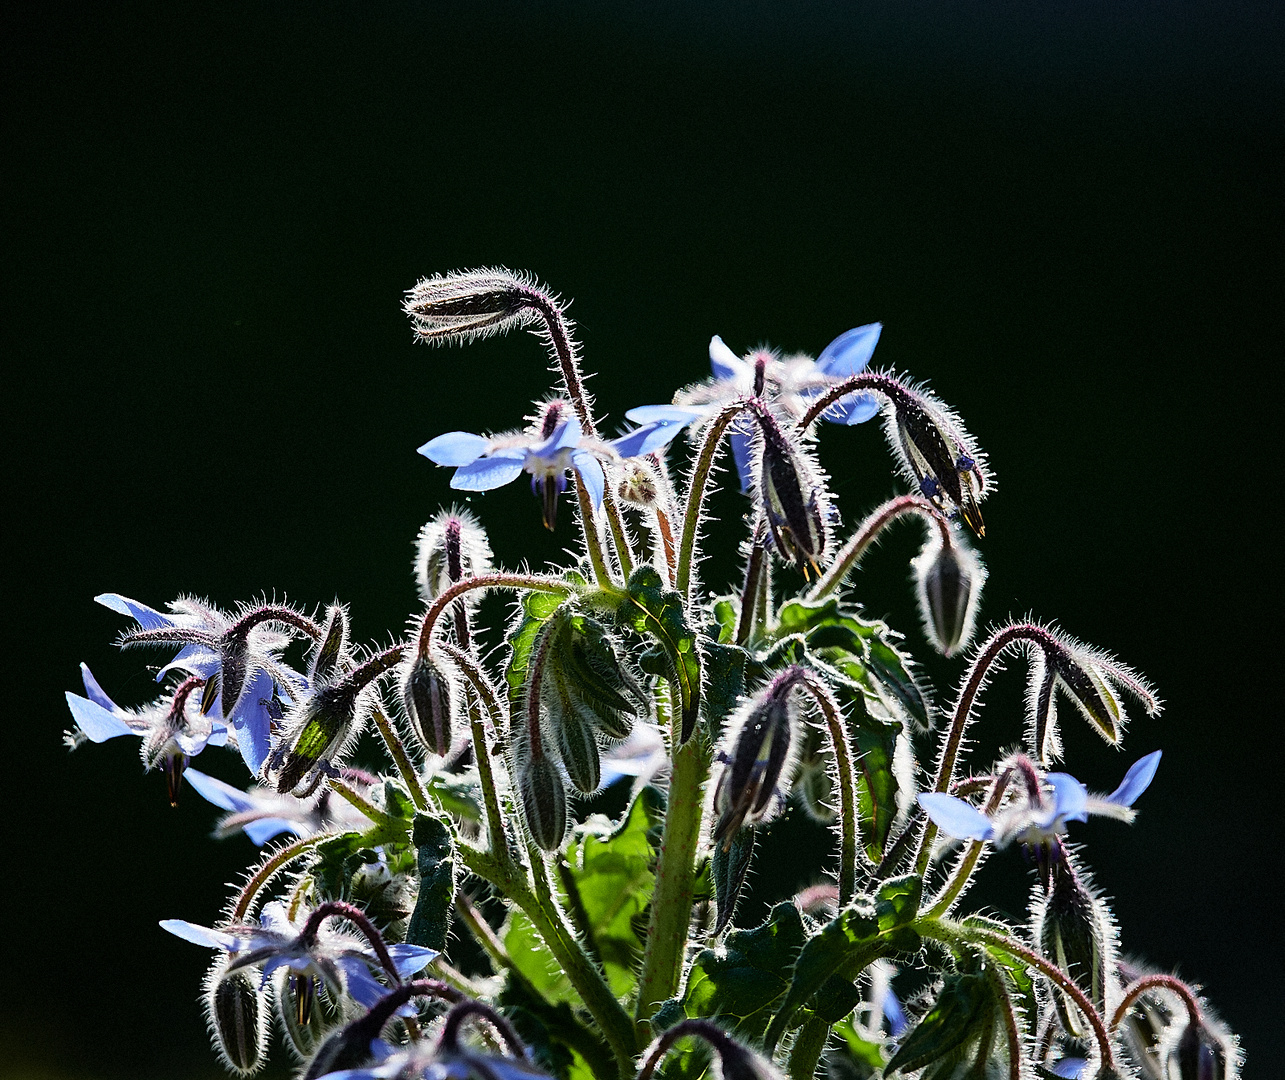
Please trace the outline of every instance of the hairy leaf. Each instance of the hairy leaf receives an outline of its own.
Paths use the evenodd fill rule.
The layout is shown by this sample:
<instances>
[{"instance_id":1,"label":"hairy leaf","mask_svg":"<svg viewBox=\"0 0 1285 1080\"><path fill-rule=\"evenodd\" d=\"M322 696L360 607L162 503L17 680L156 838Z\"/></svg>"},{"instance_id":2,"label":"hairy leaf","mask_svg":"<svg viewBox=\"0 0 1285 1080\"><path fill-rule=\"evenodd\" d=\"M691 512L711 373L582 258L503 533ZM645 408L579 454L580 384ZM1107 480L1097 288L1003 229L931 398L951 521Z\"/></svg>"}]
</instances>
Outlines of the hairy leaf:
<instances>
[{"instance_id":1,"label":"hairy leaf","mask_svg":"<svg viewBox=\"0 0 1285 1080\"><path fill-rule=\"evenodd\" d=\"M666 587L654 567L644 565L635 570L629 579L627 595L618 608L618 617L622 624L655 641L664 653L667 679L676 687L681 705L681 741L686 742L694 730L699 707L701 687L701 665L696 636L686 619L682 595Z\"/></svg>"}]
</instances>

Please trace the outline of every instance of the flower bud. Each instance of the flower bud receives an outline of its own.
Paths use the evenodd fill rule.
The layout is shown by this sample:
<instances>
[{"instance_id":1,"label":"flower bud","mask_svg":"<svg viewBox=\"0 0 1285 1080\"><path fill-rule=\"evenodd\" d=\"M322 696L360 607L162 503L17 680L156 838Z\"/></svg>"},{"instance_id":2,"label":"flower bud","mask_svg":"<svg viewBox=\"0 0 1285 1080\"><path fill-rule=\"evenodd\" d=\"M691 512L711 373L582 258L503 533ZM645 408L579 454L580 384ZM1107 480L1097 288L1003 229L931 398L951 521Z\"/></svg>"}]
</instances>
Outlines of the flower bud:
<instances>
[{"instance_id":1,"label":"flower bud","mask_svg":"<svg viewBox=\"0 0 1285 1080\"><path fill-rule=\"evenodd\" d=\"M792 717L790 697L802 674L802 668L791 667L779 674L765 690L743 707L741 717L729 723L728 748L723 754L726 764L715 791L714 809L719 815L713 835L715 841L729 847L733 835L744 824L755 824L767 817L791 751Z\"/></svg>"},{"instance_id":2,"label":"flower bud","mask_svg":"<svg viewBox=\"0 0 1285 1080\"><path fill-rule=\"evenodd\" d=\"M421 528L417 541L415 571L421 597L427 605L454 582L489 572L492 565L492 553L486 533L473 515L466 510L453 508L439 514ZM474 604L480 599L481 590L474 590L460 599L459 603Z\"/></svg>"},{"instance_id":3,"label":"flower bud","mask_svg":"<svg viewBox=\"0 0 1285 1080\"><path fill-rule=\"evenodd\" d=\"M1115 930L1105 905L1095 891L1082 881L1071 862L1071 856L1059 842L1052 853L1051 882L1047 895L1035 907L1037 938L1042 954L1075 982L1099 1011L1103 1010L1106 984L1114 957ZM1063 1027L1073 1037L1083 1039L1091 1037L1091 1031L1076 1005L1064 992L1055 989L1054 999Z\"/></svg>"},{"instance_id":4,"label":"flower bud","mask_svg":"<svg viewBox=\"0 0 1285 1080\"><path fill-rule=\"evenodd\" d=\"M917 596L925 634L937 652L948 658L967 645L973 634L980 595L986 574L980 560L961 538L947 538L935 529L933 535L913 564Z\"/></svg>"},{"instance_id":5,"label":"flower bud","mask_svg":"<svg viewBox=\"0 0 1285 1080\"><path fill-rule=\"evenodd\" d=\"M807 577L811 573L820 574L819 564L824 560L829 539L829 502L823 483L803 450L791 444L773 416L763 407L754 412L761 431L760 490L761 502L776 549L784 562L794 562Z\"/></svg>"},{"instance_id":6,"label":"flower bud","mask_svg":"<svg viewBox=\"0 0 1285 1080\"><path fill-rule=\"evenodd\" d=\"M601 624L586 616L566 617L556 638L549 644L548 671L568 698L571 706L608 738L618 740L628 737L646 698L645 693L618 658L615 645Z\"/></svg>"},{"instance_id":7,"label":"flower bud","mask_svg":"<svg viewBox=\"0 0 1285 1080\"><path fill-rule=\"evenodd\" d=\"M267 1036L266 1005L263 992L259 990L257 972L242 970L226 972L226 960L221 959L207 978L205 1005L208 1025L221 1061L234 1075L247 1076L257 1072L265 1061Z\"/></svg>"},{"instance_id":8,"label":"flower bud","mask_svg":"<svg viewBox=\"0 0 1285 1080\"><path fill-rule=\"evenodd\" d=\"M1226 1080L1235 1075L1234 1071L1229 1072L1228 1061L1234 1065L1236 1058L1235 1048L1228 1048L1226 1039L1209 1023L1203 1021L1188 1023L1169 1055L1167 1065L1168 1076L1173 1080Z\"/></svg>"},{"instance_id":9,"label":"flower bud","mask_svg":"<svg viewBox=\"0 0 1285 1080\"><path fill-rule=\"evenodd\" d=\"M517 768L517 777L524 814L533 839L542 850L553 852L560 848L567 829L567 803L565 787L557 765L545 754L529 758Z\"/></svg>"},{"instance_id":10,"label":"flower bud","mask_svg":"<svg viewBox=\"0 0 1285 1080\"><path fill-rule=\"evenodd\" d=\"M342 1019L341 1011L333 1000L329 989L319 985L317 978L311 973L296 974L288 968L282 967L274 975L273 987L277 1014L288 1045L301 1061L314 1054L332 1028Z\"/></svg>"},{"instance_id":11,"label":"flower bud","mask_svg":"<svg viewBox=\"0 0 1285 1080\"><path fill-rule=\"evenodd\" d=\"M548 299L537 292L530 281L505 269L472 271L421 279L408 293L402 308L413 322L417 340L428 343L460 343L499 332L537 320L539 316L532 306L535 301Z\"/></svg>"},{"instance_id":12,"label":"flower bud","mask_svg":"<svg viewBox=\"0 0 1285 1080\"><path fill-rule=\"evenodd\" d=\"M335 680L341 673L341 666L348 653L349 619L347 609L340 605L329 607L322 638L317 646L309 666L309 684L314 686Z\"/></svg>"},{"instance_id":13,"label":"flower bud","mask_svg":"<svg viewBox=\"0 0 1285 1080\"><path fill-rule=\"evenodd\" d=\"M640 459L629 459L624 462L622 468L623 476L619 483L617 490L618 497L624 502L641 507L653 507L659 502L659 487L656 475L650 465Z\"/></svg>"},{"instance_id":14,"label":"flower bud","mask_svg":"<svg viewBox=\"0 0 1285 1080\"><path fill-rule=\"evenodd\" d=\"M456 711L459 692L448 670L441 666L430 657L417 655L408 663L402 685L402 699L405 712L413 731L420 742L430 753L444 757L451 749L452 719Z\"/></svg>"},{"instance_id":15,"label":"flower bud","mask_svg":"<svg viewBox=\"0 0 1285 1080\"><path fill-rule=\"evenodd\" d=\"M598 789L601 777L601 765L599 748L593 727L585 713L569 705L571 700L566 693L553 690L559 681L556 676L545 680L546 692L544 696L547 706L549 722L555 732L558 752L569 777L576 788L582 792L589 793Z\"/></svg>"}]
</instances>

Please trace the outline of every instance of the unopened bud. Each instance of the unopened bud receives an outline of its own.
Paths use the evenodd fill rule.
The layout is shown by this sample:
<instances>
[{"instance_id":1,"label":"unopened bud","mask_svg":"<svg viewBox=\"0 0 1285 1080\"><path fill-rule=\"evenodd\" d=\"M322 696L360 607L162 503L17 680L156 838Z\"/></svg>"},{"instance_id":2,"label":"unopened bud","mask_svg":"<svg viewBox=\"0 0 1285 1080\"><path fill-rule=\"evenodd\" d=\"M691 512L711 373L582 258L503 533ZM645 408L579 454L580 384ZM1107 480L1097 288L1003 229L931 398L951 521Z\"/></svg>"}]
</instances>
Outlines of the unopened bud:
<instances>
[{"instance_id":1,"label":"unopened bud","mask_svg":"<svg viewBox=\"0 0 1285 1080\"><path fill-rule=\"evenodd\" d=\"M1053 855L1050 890L1036 910L1038 940L1042 954L1075 982L1099 1011L1103 1010L1106 981L1112 960L1115 932L1108 912L1100 897L1080 878L1063 846L1058 843ZM1064 1028L1073 1037L1082 1039L1092 1037L1087 1022L1071 999L1063 991L1055 990L1055 1003Z\"/></svg>"},{"instance_id":2,"label":"unopened bud","mask_svg":"<svg viewBox=\"0 0 1285 1080\"><path fill-rule=\"evenodd\" d=\"M560 848L567 829L567 801L565 787L557 766L546 754L531 757L519 766L517 775L524 814L532 837L542 850L555 851Z\"/></svg>"},{"instance_id":3,"label":"unopened bud","mask_svg":"<svg viewBox=\"0 0 1285 1080\"><path fill-rule=\"evenodd\" d=\"M241 970L226 972L226 961L220 960L207 979L205 1006L208 1023L218 1053L225 1066L237 1076L248 1076L259 1070L265 1060L267 1035L266 1006L263 993L259 990L257 974Z\"/></svg>"},{"instance_id":4,"label":"unopened bud","mask_svg":"<svg viewBox=\"0 0 1285 1080\"><path fill-rule=\"evenodd\" d=\"M459 343L486 336L535 321L540 317L532 305L542 299L548 302L527 279L505 269L472 271L421 279L408 293L402 308L413 322L417 340L430 343Z\"/></svg>"},{"instance_id":5,"label":"unopened bud","mask_svg":"<svg viewBox=\"0 0 1285 1080\"><path fill-rule=\"evenodd\" d=\"M548 651L547 671L571 707L609 739L620 740L629 735L646 699L645 692L624 666L617 654L618 647L601 624L588 616L567 616L559 627Z\"/></svg>"},{"instance_id":6,"label":"unopened bud","mask_svg":"<svg viewBox=\"0 0 1285 1080\"><path fill-rule=\"evenodd\" d=\"M768 816L791 750L792 716L790 696L802 675L802 668L791 667L779 674L767 688L745 706L738 724L735 718L729 726L728 749L724 751L726 764L715 791L714 810L719 815L713 834L715 842L730 845L732 835L744 824L755 824Z\"/></svg>"},{"instance_id":7,"label":"unopened bud","mask_svg":"<svg viewBox=\"0 0 1285 1080\"><path fill-rule=\"evenodd\" d=\"M567 693L553 690L559 681L556 677L546 677L544 698L549 716L549 723L556 733L557 749L569 777L575 787L582 792L589 793L597 790L601 779L600 752L592 724L583 712L570 705L571 700Z\"/></svg>"},{"instance_id":8,"label":"unopened bud","mask_svg":"<svg viewBox=\"0 0 1285 1080\"><path fill-rule=\"evenodd\" d=\"M444 757L451 748L452 721L459 695L455 682L446 669L427 656L417 656L409 661L402 684L402 700L406 715L417 738L430 753Z\"/></svg>"},{"instance_id":9,"label":"unopened bud","mask_svg":"<svg viewBox=\"0 0 1285 1080\"><path fill-rule=\"evenodd\" d=\"M273 986L277 1014L289 1044L302 1061L313 1055L342 1014L332 999L329 989L319 987L316 978L310 973L297 975L287 968L280 968L275 976Z\"/></svg>"},{"instance_id":10,"label":"unopened bud","mask_svg":"<svg viewBox=\"0 0 1285 1080\"><path fill-rule=\"evenodd\" d=\"M1168 1065L1168 1076L1173 1080L1227 1080L1236 1073L1229 1071L1229 1061L1234 1066L1237 1056L1234 1047L1229 1047L1227 1039L1206 1021L1188 1023L1169 1056Z\"/></svg>"},{"instance_id":11,"label":"unopened bud","mask_svg":"<svg viewBox=\"0 0 1285 1080\"><path fill-rule=\"evenodd\" d=\"M771 413L761 407L754 412L761 432L760 492L762 505L776 549L783 561L794 563L808 577L812 572L820 576L820 563L824 560L829 538L829 501L821 478L803 450L790 442Z\"/></svg>"},{"instance_id":12,"label":"unopened bud","mask_svg":"<svg viewBox=\"0 0 1285 1080\"><path fill-rule=\"evenodd\" d=\"M346 608L336 604L328 609L322 639L317 645L309 667L309 683L313 686L336 679L341 673L341 666L348 653L349 620Z\"/></svg>"},{"instance_id":13,"label":"unopened bud","mask_svg":"<svg viewBox=\"0 0 1285 1080\"><path fill-rule=\"evenodd\" d=\"M417 541L415 569L421 597L428 605L450 585L463 579L487 573L491 568L493 556L485 530L467 510L453 508L439 514L421 528ZM459 603L472 604L480 598L481 590L475 590L462 597Z\"/></svg>"},{"instance_id":14,"label":"unopened bud","mask_svg":"<svg viewBox=\"0 0 1285 1080\"><path fill-rule=\"evenodd\" d=\"M829 824L835 820L836 814L834 803L834 778L829 757L826 753L826 741L820 730L809 724L801 740L798 762L793 783L793 791L802 807L812 819L822 824Z\"/></svg>"},{"instance_id":15,"label":"unopened bud","mask_svg":"<svg viewBox=\"0 0 1285 1080\"><path fill-rule=\"evenodd\" d=\"M913 564L920 613L926 635L937 652L949 657L968 644L974 631L979 599L986 575L980 560L962 538L954 537L948 539L935 529L933 535Z\"/></svg>"}]
</instances>

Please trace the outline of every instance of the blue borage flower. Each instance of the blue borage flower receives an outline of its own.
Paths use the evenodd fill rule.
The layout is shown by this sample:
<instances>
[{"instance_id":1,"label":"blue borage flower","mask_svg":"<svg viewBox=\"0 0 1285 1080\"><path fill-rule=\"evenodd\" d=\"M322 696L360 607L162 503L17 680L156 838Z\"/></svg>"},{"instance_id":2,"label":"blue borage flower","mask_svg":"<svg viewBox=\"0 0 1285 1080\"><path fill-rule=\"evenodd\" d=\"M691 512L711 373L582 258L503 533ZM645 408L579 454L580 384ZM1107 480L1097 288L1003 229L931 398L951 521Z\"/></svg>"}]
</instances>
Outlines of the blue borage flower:
<instances>
[{"instance_id":1,"label":"blue borage flower","mask_svg":"<svg viewBox=\"0 0 1285 1080\"><path fill-rule=\"evenodd\" d=\"M317 1080L548 1080L549 1074L518 1058L504 1058L467 1052L445 1055L437 1048L421 1042L411 1045L367 1066L322 1074Z\"/></svg>"},{"instance_id":2,"label":"blue borage flower","mask_svg":"<svg viewBox=\"0 0 1285 1080\"><path fill-rule=\"evenodd\" d=\"M1158 767L1162 752L1157 750L1134 763L1117 789L1106 797L1092 796L1078 780L1066 773L1050 773L1043 778L1048 789L990 817L963 799L943 793L923 793L918 796L919 803L941 832L956 839L991 841L1000 849L1016 841L1029 847L1048 842L1064 832L1068 821L1086 821L1090 814L1111 817L1128 822L1135 817L1131 806L1150 784Z\"/></svg>"},{"instance_id":3,"label":"blue borage flower","mask_svg":"<svg viewBox=\"0 0 1285 1080\"><path fill-rule=\"evenodd\" d=\"M542 498L544 523L552 530L556 523L557 498L567 489L567 472L574 469L583 481L596 511L602 504L606 480L599 456L610 458L622 456L612 443L584 438L580 424L567 401L557 399L546 403L531 430L491 437L460 431L451 432L438 436L419 448L418 452L438 465L456 468L449 485L456 490L487 491L515 481L524 471L530 474L533 492Z\"/></svg>"},{"instance_id":4,"label":"blue borage flower","mask_svg":"<svg viewBox=\"0 0 1285 1080\"><path fill-rule=\"evenodd\" d=\"M88 667L83 662L80 666L86 697L66 692L66 700L76 724L75 730L67 733L66 742L73 748L84 741L101 743L127 734L142 738L141 754L145 765L149 770L159 767L166 775L171 804L176 803L180 780L189 760L198 755L208 746L223 746L228 740L228 727L223 721L200 715L199 707L201 679L187 679L178 684L171 696L139 710L127 710L117 705L102 689Z\"/></svg>"},{"instance_id":5,"label":"blue borage flower","mask_svg":"<svg viewBox=\"0 0 1285 1080\"><path fill-rule=\"evenodd\" d=\"M271 750L272 720L280 718L279 707L302 689L306 680L279 660L279 652L291 639L261 623L248 632L234 696L226 690L229 678L221 689L215 681L216 693L205 693L201 711L223 722L236 734L236 745L250 771L257 775ZM191 599L173 601L167 614L117 594L104 594L95 598L101 605L135 620L139 629L122 637L122 644L153 644L178 646L179 652L156 674L158 683L172 670L184 671L210 681L223 677L226 658L218 646L234 623L221 611ZM230 709L225 707L224 697L234 697Z\"/></svg>"},{"instance_id":6,"label":"blue borage flower","mask_svg":"<svg viewBox=\"0 0 1285 1080\"><path fill-rule=\"evenodd\" d=\"M371 822L346 800L333 798L328 788L308 800L280 794L273 789L257 786L246 792L193 768L188 768L184 774L189 783L206 801L227 812L217 825L215 835L222 838L241 830L257 847L288 831L301 839L329 829L360 830L370 829Z\"/></svg>"},{"instance_id":7,"label":"blue borage flower","mask_svg":"<svg viewBox=\"0 0 1285 1080\"><path fill-rule=\"evenodd\" d=\"M275 901L265 906L258 924L248 923L216 929L177 919L161 921L160 926L171 934L193 943L222 951L228 955L227 973L253 966L261 971L260 987L266 986L273 973L284 967L296 978L322 980L332 991L345 994L369 1009L388 992L371 972L382 970L379 959L369 944L352 934L327 927L310 928L307 922L292 922L283 903ZM406 980L440 955L436 950L414 945L388 945L387 952L399 977Z\"/></svg>"},{"instance_id":8,"label":"blue borage flower","mask_svg":"<svg viewBox=\"0 0 1285 1080\"><path fill-rule=\"evenodd\" d=\"M643 426L623 438L637 440L644 446L633 453L651 453L666 446L684 427L710 419L726 405L743 398L761 395L788 420L800 419L814 399L839 380L861 372L869 362L881 333L882 324L874 323L849 330L829 343L816 360L800 353L782 358L775 352L759 349L738 358L719 336L712 337L709 350L713 378L678 391L672 405L644 406L627 411L626 418ZM748 417L735 420L728 438L743 492L753 484L754 423ZM828 421L849 425L865 422L878 414L880 406L873 394L857 392L838 400L822 416Z\"/></svg>"}]
</instances>

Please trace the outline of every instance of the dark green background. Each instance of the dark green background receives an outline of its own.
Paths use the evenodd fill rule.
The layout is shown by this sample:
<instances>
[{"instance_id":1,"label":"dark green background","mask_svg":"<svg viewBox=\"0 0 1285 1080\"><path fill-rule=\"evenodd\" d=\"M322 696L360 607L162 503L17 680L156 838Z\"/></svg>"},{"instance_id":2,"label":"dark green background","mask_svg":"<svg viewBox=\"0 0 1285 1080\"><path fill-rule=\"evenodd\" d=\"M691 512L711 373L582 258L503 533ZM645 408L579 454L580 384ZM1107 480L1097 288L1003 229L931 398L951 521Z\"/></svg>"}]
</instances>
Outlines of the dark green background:
<instances>
[{"instance_id":1,"label":"dark green background","mask_svg":"<svg viewBox=\"0 0 1285 1080\"><path fill-rule=\"evenodd\" d=\"M58 742L82 659L126 702L149 693L139 662L110 648L122 622L90 600L111 589L157 605L186 591L226 604L267 591L303 602L349 600L360 637L385 642L412 610L411 539L449 490L414 448L442 430L509 427L550 384L540 347L525 334L446 352L413 347L398 300L419 275L487 263L529 269L571 298L602 409L614 419L704 373L711 332L739 350L762 341L814 353L839 331L877 318L887 325L876 359L930 380L990 453L1000 486L987 507L988 619L1033 611L1149 673L1170 704L1162 720L1135 719L1123 755L1102 748L1081 724L1068 730L1069 767L1093 787L1108 790L1137 755L1163 746L1166 760L1133 828L1098 820L1074 832L1119 913L1125 948L1201 982L1246 1043L1252 1075L1269 1076L1282 1059L1280 898L1263 881L1280 859L1280 541L1270 522L1280 505L1282 23L1279 5L1208 2L813 5L641 5L610 15L605 5L259 4L195 11L182 4L36 5L4 26L5 454L5 889L0 1076L177 1078L214 1075L195 998L206 955L156 929L160 917L213 920L250 846L207 840L213 810L193 798L173 812L125 742L65 755ZM895 490L878 430L826 430L822 444L847 521ZM546 535L521 484L479 501L503 561L552 559L572 534ZM861 594L921 648L906 580L910 527L868 558ZM1021 678L998 679L977 733L988 753L1019 737ZM988 865L983 896L1016 913L1026 884L1012 852ZM960 666L930 666L944 697ZM726 523L741 511L730 494L718 503Z\"/></svg>"}]
</instances>

